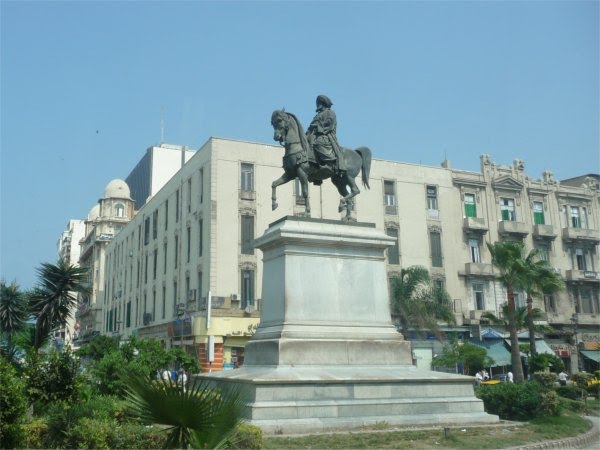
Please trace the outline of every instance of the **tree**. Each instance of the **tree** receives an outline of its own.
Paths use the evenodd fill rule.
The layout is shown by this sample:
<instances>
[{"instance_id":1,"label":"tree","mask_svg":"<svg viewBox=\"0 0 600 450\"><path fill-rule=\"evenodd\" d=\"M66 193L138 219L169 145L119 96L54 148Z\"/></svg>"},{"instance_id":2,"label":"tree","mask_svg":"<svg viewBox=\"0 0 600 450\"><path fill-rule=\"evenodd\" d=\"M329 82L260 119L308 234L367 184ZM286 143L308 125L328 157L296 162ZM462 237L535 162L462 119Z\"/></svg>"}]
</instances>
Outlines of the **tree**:
<instances>
[{"instance_id":1,"label":"tree","mask_svg":"<svg viewBox=\"0 0 600 450\"><path fill-rule=\"evenodd\" d=\"M532 250L525 260L525 268L527 271L527 275L524 280L524 287L527 294L527 308L528 314L527 323L529 332L530 350L532 356L537 354L535 339L533 296L555 293L564 287L564 282L560 276L546 261L537 259L538 255L537 250Z\"/></svg>"},{"instance_id":2,"label":"tree","mask_svg":"<svg viewBox=\"0 0 600 450\"><path fill-rule=\"evenodd\" d=\"M463 365L463 374L472 374L486 367L490 367L494 362L491 358L487 356L487 352L485 348L466 342L461 342L456 339L452 339L449 344L444 346L441 356L436 356L432 362L433 365L439 367L454 367L458 364Z\"/></svg>"},{"instance_id":3,"label":"tree","mask_svg":"<svg viewBox=\"0 0 600 450\"><path fill-rule=\"evenodd\" d=\"M525 259L523 256L524 246L521 242L517 242L504 241L491 244L486 244L492 257L492 264L501 272L497 279L504 284L507 290L507 308L508 330L510 335L511 349L511 359L514 378L516 383L524 383L524 374L520 356L516 318L515 289L523 287L525 278L527 274Z\"/></svg>"},{"instance_id":4,"label":"tree","mask_svg":"<svg viewBox=\"0 0 600 450\"><path fill-rule=\"evenodd\" d=\"M125 378L127 389L127 401L131 414L145 422L169 426L166 448L217 448L224 447L229 439L235 434L237 427L241 422L243 403L240 389L228 388L217 389L211 386L209 381L196 378L185 392L171 381L156 380L138 375L129 374Z\"/></svg>"},{"instance_id":5,"label":"tree","mask_svg":"<svg viewBox=\"0 0 600 450\"><path fill-rule=\"evenodd\" d=\"M406 333L412 327L418 332L424 329L428 329L440 336L438 321L444 321L448 323L454 323L455 319L449 295L444 289L433 285L427 269L421 266L412 266L406 269L402 269L400 275L392 279L392 315L399 321L402 328Z\"/></svg>"},{"instance_id":6,"label":"tree","mask_svg":"<svg viewBox=\"0 0 600 450\"><path fill-rule=\"evenodd\" d=\"M29 297L29 308L36 320L36 327L34 345L36 351L40 348L53 330L66 325L76 306L78 293L84 294L88 292L87 276L88 272L87 268L74 266L60 259L57 264L43 263L38 270L40 284Z\"/></svg>"},{"instance_id":7,"label":"tree","mask_svg":"<svg viewBox=\"0 0 600 450\"><path fill-rule=\"evenodd\" d=\"M25 330L28 316L26 296L19 288L15 281L8 285L2 280L0 283L0 328L2 335L2 351L12 362L17 351L15 343L15 339L18 334Z\"/></svg>"}]
</instances>

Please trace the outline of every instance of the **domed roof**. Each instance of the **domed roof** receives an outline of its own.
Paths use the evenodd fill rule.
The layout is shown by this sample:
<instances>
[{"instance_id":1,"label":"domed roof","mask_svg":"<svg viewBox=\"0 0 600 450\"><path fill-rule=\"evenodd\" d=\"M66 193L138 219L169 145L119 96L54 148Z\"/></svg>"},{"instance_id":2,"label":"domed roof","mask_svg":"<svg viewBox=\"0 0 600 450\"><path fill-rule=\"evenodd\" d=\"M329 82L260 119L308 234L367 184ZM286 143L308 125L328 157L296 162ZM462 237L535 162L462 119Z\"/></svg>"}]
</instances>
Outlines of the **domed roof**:
<instances>
[{"instance_id":1,"label":"domed roof","mask_svg":"<svg viewBox=\"0 0 600 450\"><path fill-rule=\"evenodd\" d=\"M98 204L96 204L90 211L88 214L87 219L88 221L92 221L99 217L100 215L100 205Z\"/></svg>"},{"instance_id":2,"label":"domed roof","mask_svg":"<svg viewBox=\"0 0 600 450\"><path fill-rule=\"evenodd\" d=\"M104 198L123 198L130 199L130 191L129 187L126 182L120 179L115 179L110 181L106 187L104 194Z\"/></svg>"}]
</instances>

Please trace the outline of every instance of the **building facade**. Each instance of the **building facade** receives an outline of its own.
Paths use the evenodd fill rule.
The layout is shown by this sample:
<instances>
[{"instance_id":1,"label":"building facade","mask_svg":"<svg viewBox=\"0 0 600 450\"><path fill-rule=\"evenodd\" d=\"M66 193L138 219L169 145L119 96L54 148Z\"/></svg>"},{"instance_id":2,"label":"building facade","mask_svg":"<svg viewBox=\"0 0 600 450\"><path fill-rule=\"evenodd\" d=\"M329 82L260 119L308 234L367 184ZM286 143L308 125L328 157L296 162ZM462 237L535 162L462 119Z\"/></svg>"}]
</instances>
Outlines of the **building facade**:
<instances>
[{"instance_id":1,"label":"building facade","mask_svg":"<svg viewBox=\"0 0 600 450\"><path fill-rule=\"evenodd\" d=\"M98 279L98 290L102 292L102 333L159 338L167 345L181 345L200 360L205 371L234 367L243 361L243 347L258 325L261 294L262 267L261 256L251 243L266 230L268 224L284 216L302 213L304 208L297 183L291 182L277 188L278 210L271 211L271 183L281 175L283 150L279 146L212 138L149 199L107 246L103 280ZM523 241L528 249L536 248L563 277L568 288L563 292L537 300L535 305L548 312L545 320L557 330L548 340L571 366L582 365L574 348L585 340L600 342L597 328L599 308L598 245L600 241L599 186L597 175L560 183L547 171L540 180L526 176L524 162L517 160L508 166L497 165L483 154L480 173L449 168L449 163L434 167L379 160L372 161L369 190L362 188L353 213L358 222L371 222L398 241L387 253L389 278L412 265L427 267L436 283L444 286L453 299L457 324L467 330L479 328L484 310L499 314L507 296L504 287L493 278L497 275L486 244L506 239ZM313 218L340 219L338 192L327 180L320 186L309 186ZM524 304L524 293L518 293L517 303Z\"/></svg>"},{"instance_id":2,"label":"building facade","mask_svg":"<svg viewBox=\"0 0 600 450\"><path fill-rule=\"evenodd\" d=\"M80 252L79 262L80 266L88 268L89 292L84 296L79 296L75 327L78 329L77 345L87 342L93 336L101 333L103 328L102 310L105 299L104 291L105 261L106 248L118 233L124 228L134 215L134 203L130 196L129 186L122 180L116 179L108 183L104 191L104 195L92 209L85 220L85 235L80 241Z\"/></svg>"}]
</instances>

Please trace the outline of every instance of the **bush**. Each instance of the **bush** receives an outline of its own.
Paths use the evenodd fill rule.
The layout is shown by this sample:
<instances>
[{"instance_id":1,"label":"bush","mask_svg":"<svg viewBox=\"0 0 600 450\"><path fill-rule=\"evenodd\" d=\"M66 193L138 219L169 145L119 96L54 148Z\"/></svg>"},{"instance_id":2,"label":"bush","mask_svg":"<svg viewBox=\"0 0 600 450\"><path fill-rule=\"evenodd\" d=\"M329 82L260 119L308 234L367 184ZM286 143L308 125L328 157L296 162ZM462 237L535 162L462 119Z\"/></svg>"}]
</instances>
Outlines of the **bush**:
<instances>
[{"instance_id":1,"label":"bush","mask_svg":"<svg viewBox=\"0 0 600 450\"><path fill-rule=\"evenodd\" d=\"M111 449L110 441L115 431L115 425L113 421L101 419L96 419L85 417L80 420L72 427L65 431L65 448L72 448L97 449Z\"/></svg>"},{"instance_id":2,"label":"bush","mask_svg":"<svg viewBox=\"0 0 600 450\"><path fill-rule=\"evenodd\" d=\"M556 355L543 353L538 353L538 354L531 356L528 361L530 373L538 372L542 372L549 368L553 372L557 373L564 369L564 363L561 358Z\"/></svg>"},{"instance_id":3,"label":"bush","mask_svg":"<svg viewBox=\"0 0 600 450\"><path fill-rule=\"evenodd\" d=\"M583 389L573 385L569 385L567 386L560 386L556 388L556 391L559 396L573 400L580 400L584 398L585 392Z\"/></svg>"},{"instance_id":4,"label":"bush","mask_svg":"<svg viewBox=\"0 0 600 450\"><path fill-rule=\"evenodd\" d=\"M16 372L12 365L2 357L0 357L0 371L2 378L0 385L0 448L12 448L19 447L23 440L24 436L21 425L25 418L27 407L27 403L25 395L25 386L22 380L18 377Z\"/></svg>"},{"instance_id":5,"label":"bush","mask_svg":"<svg viewBox=\"0 0 600 450\"><path fill-rule=\"evenodd\" d=\"M523 421L547 415L553 415L558 414L559 406L558 400L552 396L543 397L544 389L538 382L528 382L524 384L502 383L495 385L486 385L479 388L476 391L477 396L483 400L487 412L498 415L501 419L508 420L519 420Z\"/></svg>"},{"instance_id":6,"label":"bush","mask_svg":"<svg viewBox=\"0 0 600 450\"><path fill-rule=\"evenodd\" d=\"M47 421L43 418L37 418L24 424L23 429L25 436L24 443L26 448L33 449L49 448L49 445L47 437L48 427Z\"/></svg>"},{"instance_id":7,"label":"bush","mask_svg":"<svg viewBox=\"0 0 600 450\"><path fill-rule=\"evenodd\" d=\"M126 423L119 426L112 440L112 448L137 449L152 449L165 448L167 434L162 430L153 426L145 426L141 424L130 423Z\"/></svg>"},{"instance_id":8,"label":"bush","mask_svg":"<svg viewBox=\"0 0 600 450\"><path fill-rule=\"evenodd\" d=\"M547 372L543 371L541 372L537 372L533 373L533 377L535 381L546 387L552 387L557 378L556 374L552 372Z\"/></svg>"},{"instance_id":9,"label":"bush","mask_svg":"<svg viewBox=\"0 0 600 450\"><path fill-rule=\"evenodd\" d=\"M558 395L555 391L547 391L540 394L541 399L540 404L538 409L540 416L558 416L562 408L562 404Z\"/></svg>"},{"instance_id":10,"label":"bush","mask_svg":"<svg viewBox=\"0 0 600 450\"><path fill-rule=\"evenodd\" d=\"M229 448L234 449L238 449L259 450L264 448L262 429L253 425L245 424L240 424L237 429L235 434L231 440Z\"/></svg>"},{"instance_id":11,"label":"bush","mask_svg":"<svg viewBox=\"0 0 600 450\"><path fill-rule=\"evenodd\" d=\"M584 402L578 400L574 400L566 398L560 398L561 408L566 410L571 411L577 414L587 413L588 410Z\"/></svg>"},{"instance_id":12,"label":"bush","mask_svg":"<svg viewBox=\"0 0 600 450\"><path fill-rule=\"evenodd\" d=\"M591 374L584 371L573 374L571 378L578 386L584 388L586 387L588 382L594 378L595 377Z\"/></svg>"}]
</instances>

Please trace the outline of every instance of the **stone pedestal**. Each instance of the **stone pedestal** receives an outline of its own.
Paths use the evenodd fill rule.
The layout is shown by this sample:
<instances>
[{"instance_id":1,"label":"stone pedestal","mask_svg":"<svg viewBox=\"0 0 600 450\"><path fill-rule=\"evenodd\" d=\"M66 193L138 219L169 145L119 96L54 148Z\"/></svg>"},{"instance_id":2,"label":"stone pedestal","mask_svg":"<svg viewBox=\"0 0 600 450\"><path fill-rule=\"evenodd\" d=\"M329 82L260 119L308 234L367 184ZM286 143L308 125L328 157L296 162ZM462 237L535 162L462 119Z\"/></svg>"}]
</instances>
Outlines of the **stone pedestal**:
<instances>
[{"instance_id":1,"label":"stone pedestal","mask_svg":"<svg viewBox=\"0 0 600 450\"><path fill-rule=\"evenodd\" d=\"M419 424L469 422L486 423L497 422L499 418L484 413L482 402L474 397L471 377L419 370L413 366L410 345L396 330L391 321L384 250L395 241L370 224L354 223L293 217L285 217L269 226L264 235L255 241L255 246L263 251L264 258L260 325L246 347L244 366L239 369L204 375L218 383L243 384L247 402L247 419L268 433L291 433L355 427L383 422L391 424Z\"/></svg>"}]
</instances>

